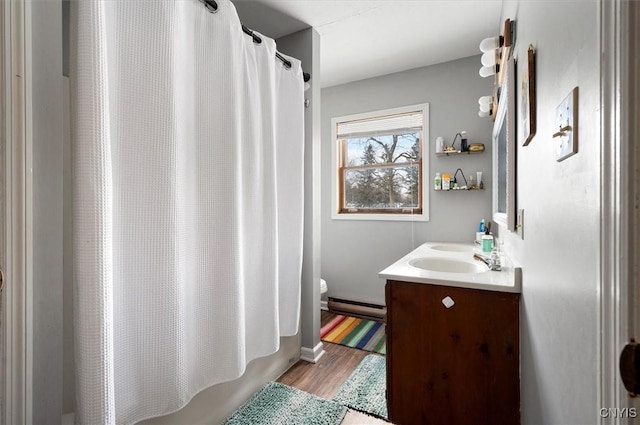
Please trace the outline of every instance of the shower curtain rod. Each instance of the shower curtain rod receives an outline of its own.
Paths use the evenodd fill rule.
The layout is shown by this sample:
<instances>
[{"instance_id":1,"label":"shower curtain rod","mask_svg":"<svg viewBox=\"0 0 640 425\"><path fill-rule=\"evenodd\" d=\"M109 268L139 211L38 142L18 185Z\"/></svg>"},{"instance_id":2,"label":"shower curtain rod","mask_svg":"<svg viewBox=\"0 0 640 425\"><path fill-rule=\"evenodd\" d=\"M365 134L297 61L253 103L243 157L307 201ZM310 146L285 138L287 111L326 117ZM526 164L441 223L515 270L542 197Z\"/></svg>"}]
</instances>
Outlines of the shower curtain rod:
<instances>
[{"instance_id":1,"label":"shower curtain rod","mask_svg":"<svg viewBox=\"0 0 640 425\"><path fill-rule=\"evenodd\" d=\"M214 13L218 12L218 3L214 0L200 0L205 6L209 12ZM241 23L243 32L248 35L252 37L254 43L258 44L262 44L262 39L254 33L255 32ZM276 50L275 57L281 61L287 69L292 67L292 63L288 60L278 52ZM305 83L311 79L311 75L309 73L303 72L303 79Z\"/></svg>"}]
</instances>

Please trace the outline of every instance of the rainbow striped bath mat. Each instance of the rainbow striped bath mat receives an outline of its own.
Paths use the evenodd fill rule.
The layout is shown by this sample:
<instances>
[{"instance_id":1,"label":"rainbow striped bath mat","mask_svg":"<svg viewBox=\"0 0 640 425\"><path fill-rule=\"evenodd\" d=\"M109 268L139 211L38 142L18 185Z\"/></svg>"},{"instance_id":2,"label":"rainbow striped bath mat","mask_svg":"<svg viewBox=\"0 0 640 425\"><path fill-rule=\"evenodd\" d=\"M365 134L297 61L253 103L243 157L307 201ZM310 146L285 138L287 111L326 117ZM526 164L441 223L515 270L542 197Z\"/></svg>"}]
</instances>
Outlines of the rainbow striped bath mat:
<instances>
[{"instance_id":1,"label":"rainbow striped bath mat","mask_svg":"<svg viewBox=\"0 0 640 425\"><path fill-rule=\"evenodd\" d=\"M386 354L386 342L385 325L380 322L357 318L348 316L338 315L321 328L320 336L322 341L324 341L382 354Z\"/></svg>"}]
</instances>

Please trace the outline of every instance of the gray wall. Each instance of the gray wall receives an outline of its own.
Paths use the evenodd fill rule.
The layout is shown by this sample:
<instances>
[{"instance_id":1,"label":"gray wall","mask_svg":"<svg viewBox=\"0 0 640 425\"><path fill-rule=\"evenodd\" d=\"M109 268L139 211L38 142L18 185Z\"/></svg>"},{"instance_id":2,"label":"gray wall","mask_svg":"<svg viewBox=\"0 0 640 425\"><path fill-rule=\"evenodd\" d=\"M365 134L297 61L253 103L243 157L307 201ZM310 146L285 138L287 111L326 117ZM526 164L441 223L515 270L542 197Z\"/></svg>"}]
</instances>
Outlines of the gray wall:
<instances>
[{"instance_id":1,"label":"gray wall","mask_svg":"<svg viewBox=\"0 0 640 425\"><path fill-rule=\"evenodd\" d=\"M516 56L524 59L529 43L536 47L537 133L528 147L522 147L522 140L518 140L518 205L525 210L524 241L511 233L501 230L507 250L523 265L523 294L521 306L521 348L522 424L582 424L599 422L598 407L598 397L598 345L600 190L600 144L605 142L600 139L598 8L599 2L584 0L568 2L520 2L514 5L507 2L502 19L516 19ZM558 105L575 86L579 86L579 153L558 164L554 152L555 112ZM525 62L521 61L517 69L522 69ZM517 100L523 95L518 88Z\"/></svg>"},{"instance_id":2,"label":"gray wall","mask_svg":"<svg viewBox=\"0 0 640 425\"><path fill-rule=\"evenodd\" d=\"M445 63L322 89L322 277L327 280L330 297L384 304L384 281L377 277L377 273L426 241L472 242L480 219L489 219L491 214L491 191L433 192L432 187L435 172L454 172L459 166L466 175L482 170L485 187L491 188L491 169L492 155L490 143L492 119L478 117L478 98L492 93L493 78L479 78L480 56L475 56ZM331 186L332 160L331 155L331 118L347 115L427 102L430 106L428 149L429 172L425 177L429 190L429 210L430 218L428 222L403 222L335 220L331 218L331 201L333 194ZM440 157L434 155L434 141L437 136L443 136L446 142L451 143L455 134L462 130L467 130L470 142L483 142L487 149L483 154Z\"/></svg>"},{"instance_id":3,"label":"gray wall","mask_svg":"<svg viewBox=\"0 0 640 425\"><path fill-rule=\"evenodd\" d=\"M301 325L302 347L312 351L320 342L319 336L320 314L320 260L321 256L320 209L320 116L321 94L318 82L320 75L320 37L315 29L309 28L277 40L278 51L300 59L304 70L312 75L311 88L305 92L305 99L309 99L309 107L305 109L305 180L304 184L305 198L304 238L301 300Z\"/></svg>"},{"instance_id":4,"label":"gray wall","mask_svg":"<svg viewBox=\"0 0 640 425\"><path fill-rule=\"evenodd\" d=\"M31 2L31 74L26 76L31 79L30 103L32 115L32 199L28 200L33 212L33 224L30 237L32 255L31 290L32 304L29 312L32 318L33 340L32 375L32 395L33 399L32 422L36 424L54 424L60 422L62 410L62 376L63 350L62 346L63 320L63 174L62 42L61 5L57 0Z\"/></svg>"}]
</instances>

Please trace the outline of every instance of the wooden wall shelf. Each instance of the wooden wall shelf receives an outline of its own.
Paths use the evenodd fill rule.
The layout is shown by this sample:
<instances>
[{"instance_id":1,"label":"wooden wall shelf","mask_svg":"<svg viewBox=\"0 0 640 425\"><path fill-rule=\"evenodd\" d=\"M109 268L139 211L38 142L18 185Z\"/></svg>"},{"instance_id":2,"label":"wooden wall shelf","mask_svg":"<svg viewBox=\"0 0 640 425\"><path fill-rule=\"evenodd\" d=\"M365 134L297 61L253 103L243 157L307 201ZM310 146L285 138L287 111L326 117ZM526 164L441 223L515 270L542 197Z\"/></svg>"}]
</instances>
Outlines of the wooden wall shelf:
<instances>
[{"instance_id":1,"label":"wooden wall shelf","mask_svg":"<svg viewBox=\"0 0 640 425\"><path fill-rule=\"evenodd\" d=\"M451 151L449 152L436 152L435 155L438 156L452 156L459 155L476 154L480 154L485 152L483 151L469 151L465 152L457 151Z\"/></svg>"},{"instance_id":2,"label":"wooden wall shelf","mask_svg":"<svg viewBox=\"0 0 640 425\"><path fill-rule=\"evenodd\" d=\"M478 191L485 191L485 189L481 189L476 188L472 189L458 189L440 190L434 190L434 192L459 192Z\"/></svg>"}]
</instances>

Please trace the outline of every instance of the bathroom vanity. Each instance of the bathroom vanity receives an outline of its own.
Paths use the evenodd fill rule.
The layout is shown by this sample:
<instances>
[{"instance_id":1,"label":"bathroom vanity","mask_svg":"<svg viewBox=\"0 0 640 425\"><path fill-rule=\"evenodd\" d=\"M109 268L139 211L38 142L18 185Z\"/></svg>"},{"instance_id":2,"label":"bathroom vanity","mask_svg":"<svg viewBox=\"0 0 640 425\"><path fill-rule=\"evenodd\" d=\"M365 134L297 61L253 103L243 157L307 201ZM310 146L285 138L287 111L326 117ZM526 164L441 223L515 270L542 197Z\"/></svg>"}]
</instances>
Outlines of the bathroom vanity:
<instances>
[{"instance_id":1,"label":"bathroom vanity","mask_svg":"<svg viewBox=\"0 0 640 425\"><path fill-rule=\"evenodd\" d=\"M506 256L501 255L503 271L491 271L483 262L473 259L473 254L481 252L472 245L426 243L381 272L380 277L386 279L387 331L387 399L390 422L401 425L419 424L520 424L519 339L519 306L521 282L521 270L511 264Z\"/></svg>"}]
</instances>

